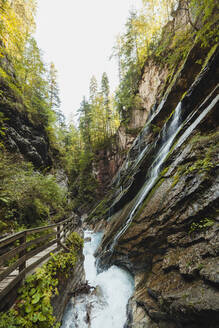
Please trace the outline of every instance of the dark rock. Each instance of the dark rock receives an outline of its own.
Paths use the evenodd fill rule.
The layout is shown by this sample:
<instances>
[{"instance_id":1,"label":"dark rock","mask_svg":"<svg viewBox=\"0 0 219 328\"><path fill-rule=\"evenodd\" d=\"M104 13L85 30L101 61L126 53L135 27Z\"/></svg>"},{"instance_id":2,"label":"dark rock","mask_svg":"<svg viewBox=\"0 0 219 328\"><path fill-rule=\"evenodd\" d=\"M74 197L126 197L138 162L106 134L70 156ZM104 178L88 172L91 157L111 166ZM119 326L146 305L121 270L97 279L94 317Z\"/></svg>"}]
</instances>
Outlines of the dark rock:
<instances>
[{"instance_id":1,"label":"dark rock","mask_svg":"<svg viewBox=\"0 0 219 328\"><path fill-rule=\"evenodd\" d=\"M24 111L19 111L15 108L9 107L2 103L1 109L6 119L4 122L4 127L5 131L4 142L6 148L10 151L18 154L20 153L23 158L32 162L36 168L49 167L52 163L52 159L49 151L50 147L47 134L44 127L41 127L33 124L27 117Z\"/></svg>"},{"instance_id":2,"label":"dark rock","mask_svg":"<svg viewBox=\"0 0 219 328\"><path fill-rule=\"evenodd\" d=\"M33 151L29 151L25 153L27 159L33 163L34 165L35 166L39 168L43 165L43 162L41 157L37 151L31 150Z\"/></svg>"},{"instance_id":3,"label":"dark rock","mask_svg":"<svg viewBox=\"0 0 219 328\"><path fill-rule=\"evenodd\" d=\"M93 290L97 287L90 286L88 283L88 281L84 282L86 283L82 283L78 286L77 286L73 292L67 293L71 296L75 296L74 297L81 294L88 294L92 291L90 290Z\"/></svg>"},{"instance_id":4,"label":"dark rock","mask_svg":"<svg viewBox=\"0 0 219 328\"><path fill-rule=\"evenodd\" d=\"M207 259L202 263L200 264L199 269L200 269L199 273L201 277L214 284L219 286L219 257L211 259Z\"/></svg>"},{"instance_id":5,"label":"dark rock","mask_svg":"<svg viewBox=\"0 0 219 328\"><path fill-rule=\"evenodd\" d=\"M179 141L187 130L188 134L182 143L176 140L163 165L164 172L159 177L150 191L142 202L126 229L124 228L137 193L143 185L148 167L153 163L162 140L161 135L151 137L151 131L147 127L142 133L144 141L148 140L148 147L140 160L132 163L127 160L117 181L119 190L112 205L111 217L99 248L96 253L101 259L103 264L116 264L129 270L135 277L135 293L129 305L127 327L200 328L219 328L219 292L218 288L219 276L219 228L218 221L219 187L218 153L219 133L216 116L218 115L215 84L215 75L219 56L217 51L207 66L191 85L182 103L182 118L188 118L177 136ZM159 126L163 126L164 108L168 111L173 108L172 103L175 91L179 89L180 81L179 75L176 84L168 95L162 108L153 123ZM134 144L130 151L135 157L140 136ZM194 121L200 119L207 108L209 111L194 128ZM188 72L188 66L183 68L182 75ZM117 231L124 231L119 236Z\"/></svg>"}]
</instances>

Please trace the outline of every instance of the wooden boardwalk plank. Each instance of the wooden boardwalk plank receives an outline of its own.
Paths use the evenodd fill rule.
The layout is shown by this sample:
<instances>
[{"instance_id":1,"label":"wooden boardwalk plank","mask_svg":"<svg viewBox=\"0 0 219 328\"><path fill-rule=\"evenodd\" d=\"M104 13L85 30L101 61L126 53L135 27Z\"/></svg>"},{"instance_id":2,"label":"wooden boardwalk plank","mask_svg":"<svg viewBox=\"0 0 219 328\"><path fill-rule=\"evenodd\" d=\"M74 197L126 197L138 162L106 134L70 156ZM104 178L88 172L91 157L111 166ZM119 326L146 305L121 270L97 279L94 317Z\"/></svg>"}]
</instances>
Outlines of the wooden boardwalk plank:
<instances>
[{"instance_id":1,"label":"wooden boardwalk plank","mask_svg":"<svg viewBox=\"0 0 219 328\"><path fill-rule=\"evenodd\" d=\"M19 284L25 276L29 275L35 272L36 269L44 264L48 259L51 253L59 251L62 247L58 244L64 241L68 234L73 231L73 225L72 219L68 219L64 221L45 227L41 227L27 230L4 239L0 241L0 248L2 247L4 252L4 247L11 244L12 245L7 252L0 257L2 259L0 267L0 277L4 278L0 282L0 310L4 307L4 303L10 299L10 292L19 286ZM49 231L46 239L45 236L36 238L36 244L45 240L45 244L49 247L40 246L31 252L25 253L27 246L34 244L34 240L26 244L26 239L24 239L24 245L21 238L25 237L27 234L36 233L45 230L52 229L50 228L54 228L54 232ZM2 266L3 260L7 260L17 253L18 255L20 252L19 258L16 262L11 265L11 270L7 267ZM25 247L21 246L14 246L11 243L17 241L15 240L19 239ZM48 241L49 237L53 237L52 236L56 237L52 242Z\"/></svg>"}]
</instances>

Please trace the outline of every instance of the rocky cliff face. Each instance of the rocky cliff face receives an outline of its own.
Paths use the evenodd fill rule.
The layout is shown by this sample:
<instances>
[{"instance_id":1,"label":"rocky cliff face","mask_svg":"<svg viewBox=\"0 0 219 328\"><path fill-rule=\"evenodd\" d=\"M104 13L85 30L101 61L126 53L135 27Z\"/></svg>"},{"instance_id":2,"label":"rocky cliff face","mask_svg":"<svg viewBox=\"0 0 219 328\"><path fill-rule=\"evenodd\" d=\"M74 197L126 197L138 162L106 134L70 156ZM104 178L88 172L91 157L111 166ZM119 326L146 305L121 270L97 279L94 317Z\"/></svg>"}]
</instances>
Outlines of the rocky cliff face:
<instances>
[{"instance_id":1,"label":"rocky cliff face","mask_svg":"<svg viewBox=\"0 0 219 328\"><path fill-rule=\"evenodd\" d=\"M157 92L152 101L148 99L145 81L140 85L150 111L145 126L133 144L123 165L114 179L114 192L111 196L108 222L103 240L97 253L101 266L117 264L131 271L135 278L135 293L129 303L128 311L129 317L126 327L172 328L185 327L191 328L210 327L215 328L219 326L219 256L218 179L218 143L219 139L218 120L218 95L217 78L219 53L218 48L203 70L196 59L205 55L196 45L191 50L184 63L178 71L174 80L164 93L162 100L159 104L155 101L155 106L151 106L154 99L159 99L161 80L165 71L155 76Z\"/></svg>"},{"instance_id":2,"label":"rocky cliff face","mask_svg":"<svg viewBox=\"0 0 219 328\"><path fill-rule=\"evenodd\" d=\"M3 138L3 142L6 149L13 153L20 154L24 159L33 163L36 168L40 168L47 167L51 166L52 162L52 156L50 153L51 151L47 134L44 127L41 125L33 124L28 117L27 111L24 111L24 106L22 103L22 101L15 96L12 89L8 86L2 78L0 81L0 88L3 92L0 97L0 101L1 115L3 115L3 119L0 123L4 133Z\"/></svg>"},{"instance_id":3,"label":"rocky cliff face","mask_svg":"<svg viewBox=\"0 0 219 328\"><path fill-rule=\"evenodd\" d=\"M159 130L178 103L184 94L189 88L202 67L201 62L205 60L209 49L201 47L199 43L195 42L190 51L185 61L177 59L177 63L175 62L172 69L166 64L162 63L152 56L146 62L142 73L142 77L139 85L138 92L141 105L132 109L128 114L128 118L127 122L122 122L115 137L115 146L103 150L101 154L97 156L94 172L100 185L101 192L109 186L115 175L126 159L126 155L135 158L136 150L133 146L134 141L144 126L149 117L157 108L162 106L162 110L154 121L152 127L155 132L159 132ZM191 17L192 13L188 14L187 7L187 1L181 0L176 10L172 14L172 20L167 23L163 30L162 42L169 43L169 51L173 51L175 46L174 41L169 40L169 33L172 33L174 40L174 31L179 34L189 30ZM126 169L126 164L122 166ZM196 21L197 26L200 25Z\"/></svg>"}]
</instances>

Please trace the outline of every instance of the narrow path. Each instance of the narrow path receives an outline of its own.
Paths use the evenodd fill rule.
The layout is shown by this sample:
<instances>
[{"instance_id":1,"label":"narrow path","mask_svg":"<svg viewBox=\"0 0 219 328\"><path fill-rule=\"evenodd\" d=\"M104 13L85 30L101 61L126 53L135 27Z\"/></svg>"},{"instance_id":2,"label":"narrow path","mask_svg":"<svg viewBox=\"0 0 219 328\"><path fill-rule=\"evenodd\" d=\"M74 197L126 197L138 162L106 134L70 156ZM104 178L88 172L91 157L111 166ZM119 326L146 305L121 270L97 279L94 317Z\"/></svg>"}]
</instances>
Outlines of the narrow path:
<instances>
[{"instance_id":1,"label":"narrow path","mask_svg":"<svg viewBox=\"0 0 219 328\"><path fill-rule=\"evenodd\" d=\"M27 267L31 265L36 262L42 258L48 253L52 253L57 247L56 245L53 245L34 256L30 259L26 261ZM12 272L4 279L0 282L0 294L19 274L19 270L17 269ZM48 259L48 258L38 264L34 269L27 273L26 277L36 271L36 269L42 266ZM0 267L0 273L4 271L5 267Z\"/></svg>"},{"instance_id":2,"label":"narrow path","mask_svg":"<svg viewBox=\"0 0 219 328\"><path fill-rule=\"evenodd\" d=\"M0 311L11 306L16 299L17 295L17 291L20 285L26 276L31 274L39 267L49 259L51 253L54 253L61 250L67 236L74 230L78 223L73 217L60 222L46 226L25 230L0 240Z\"/></svg>"}]
</instances>

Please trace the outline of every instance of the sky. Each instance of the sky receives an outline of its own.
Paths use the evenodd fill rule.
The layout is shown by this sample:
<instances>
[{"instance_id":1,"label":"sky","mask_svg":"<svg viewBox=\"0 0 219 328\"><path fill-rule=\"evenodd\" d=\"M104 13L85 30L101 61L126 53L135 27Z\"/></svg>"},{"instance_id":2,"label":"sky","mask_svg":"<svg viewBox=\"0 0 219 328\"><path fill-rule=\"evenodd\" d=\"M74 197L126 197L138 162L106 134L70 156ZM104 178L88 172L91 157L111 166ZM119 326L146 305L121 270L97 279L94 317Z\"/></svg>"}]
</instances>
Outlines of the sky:
<instances>
[{"instance_id":1,"label":"sky","mask_svg":"<svg viewBox=\"0 0 219 328\"><path fill-rule=\"evenodd\" d=\"M118 84L118 67L116 59L109 60L116 37L123 29L130 10L141 6L141 0L38 0L37 23L37 28L35 36L39 46L43 53L43 58L48 63L53 61L58 72L58 81L60 92L61 108L68 121L80 106L83 96L88 97L89 91L89 83L92 75L95 75L100 85L102 73L106 72L109 78L112 92Z\"/></svg>"}]
</instances>

